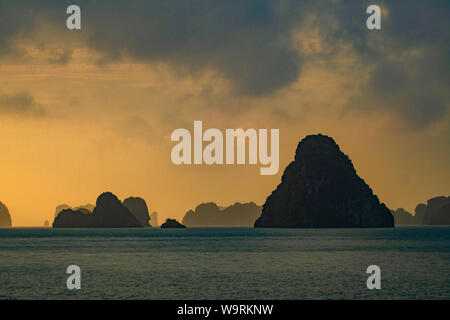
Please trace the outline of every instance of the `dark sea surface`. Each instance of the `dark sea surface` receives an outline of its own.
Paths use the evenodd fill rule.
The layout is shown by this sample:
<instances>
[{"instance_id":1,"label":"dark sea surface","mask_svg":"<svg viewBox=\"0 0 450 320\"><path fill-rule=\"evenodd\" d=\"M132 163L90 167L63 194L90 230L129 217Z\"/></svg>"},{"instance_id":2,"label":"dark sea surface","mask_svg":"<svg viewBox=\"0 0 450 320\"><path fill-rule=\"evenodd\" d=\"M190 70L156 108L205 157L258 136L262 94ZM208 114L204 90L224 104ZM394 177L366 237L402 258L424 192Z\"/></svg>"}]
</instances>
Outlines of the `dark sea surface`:
<instances>
[{"instance_id":1,"label":"dark sea surface","mask_svg":"<svg viewBox=\"0 0 450 320\"><path fill-rule=\"evenodd\" d=\"M0 299L450 299L450 227L398 227L394 229L255 229L251 228L125 229L70 229L24 228L0 229ZM367 290L367 266L376 264L381 267L381 290ZM66 268L73 264L81 267L81 290L68 290Z\"/></svg>"}]
</instances>

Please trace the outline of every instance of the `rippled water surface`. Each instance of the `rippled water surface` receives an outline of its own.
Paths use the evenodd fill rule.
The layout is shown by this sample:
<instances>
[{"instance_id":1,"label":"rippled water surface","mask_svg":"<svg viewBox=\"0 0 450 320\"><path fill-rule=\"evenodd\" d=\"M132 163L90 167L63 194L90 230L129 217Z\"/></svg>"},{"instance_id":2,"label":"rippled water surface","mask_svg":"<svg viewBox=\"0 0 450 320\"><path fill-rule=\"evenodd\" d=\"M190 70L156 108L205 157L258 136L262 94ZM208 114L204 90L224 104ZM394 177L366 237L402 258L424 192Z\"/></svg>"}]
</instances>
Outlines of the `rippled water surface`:
<instances>
[{"instance_id":1,"label":"rippled water surface","mask_svg":"<svg viewBox=\"0 0 450 320\"><path fill-rule=\"evenodd\" d=\"M24 228L0 229L0 299L450 299L450 227L400 227L393 229L263 229L239 228L139 229L68 229ZM66 267L73 264L80 266L82 289L70 291L66 287ZM381 267L382 290L368 290L366 268L374 264Z\"/></svg>"}]
</instances>

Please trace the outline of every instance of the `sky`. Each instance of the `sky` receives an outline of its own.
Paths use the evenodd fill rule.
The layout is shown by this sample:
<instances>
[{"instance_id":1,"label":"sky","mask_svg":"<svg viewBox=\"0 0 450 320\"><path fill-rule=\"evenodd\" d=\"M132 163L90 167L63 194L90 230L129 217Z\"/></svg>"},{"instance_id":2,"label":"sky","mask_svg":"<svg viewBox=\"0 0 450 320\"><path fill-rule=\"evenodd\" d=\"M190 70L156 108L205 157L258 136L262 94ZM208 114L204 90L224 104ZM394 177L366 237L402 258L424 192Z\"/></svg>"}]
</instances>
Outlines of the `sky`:
<instances>
[{"instance_id":1,"label":"sky","mask_svg":"<svg viewBox=\"0 0 450 320\"><path fill-rule=\"evenodd\" d=\"M110 190L122 200L131 195L145 198L151 211L158 211L161 220L168 217L180 219L200 203L213 201L222 206L253 201L260 205L279 183L284 169L293 159L297 144L305 135L320 133L331 136L351 159L358 173L390 209L404 208L412 212L417 204L435 196L449 194L450 186L450 99L449 1L338 1L241 0L217 1L196 0L186 1L151 0L147 1L25 1L0 0L0 199L11 211L13 226L42 226L45 220L52 221L56 205L65 203L74 206L95 202L99 194ZM171 132L179 127L193 130L193 120L202 120L204 128L280 129L280 170L274 176L260 176L259 165L175 166L171 160ZM382 30L368 30L366 9L369 4L378 4L382 10ZM67 30L66 9L72 3L81 7L81 30Z\"/></svg>"}]
</instances>

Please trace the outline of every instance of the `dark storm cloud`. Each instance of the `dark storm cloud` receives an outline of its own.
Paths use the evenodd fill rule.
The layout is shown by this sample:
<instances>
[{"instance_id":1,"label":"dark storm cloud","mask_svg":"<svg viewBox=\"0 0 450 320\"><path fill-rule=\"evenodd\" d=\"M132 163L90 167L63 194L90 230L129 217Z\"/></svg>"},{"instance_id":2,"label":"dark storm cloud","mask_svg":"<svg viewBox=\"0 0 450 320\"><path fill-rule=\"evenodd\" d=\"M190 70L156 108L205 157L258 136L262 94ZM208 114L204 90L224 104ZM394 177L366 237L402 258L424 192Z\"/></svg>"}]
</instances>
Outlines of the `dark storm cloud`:
<instances>
[{"instance_id":1,"label":"dark storm cloud","mask_svg":"<svg viewBox=\"0 0 450 320\"><path fill-rule=\"evenodd\" d=\"M434 1L414 1L399 0L395 1L361 2L343 1L336 6L336 12L342 27L337 30L327 34L330 41L338 39L350 44L360 58L370 69L368 81L361 88L360 95L351 100L352 108L360 108L366 110L386 109L398 114L415 126L421 127L444 117L449 109L450 97L449 93L450 77L450 25L448 17L450 10L450 2L438 0ZM365 28L365 24L355 23L351 17L359 17L362 22L366 17L365 10L369 4L376 3L387 9L387 13L382 18L382 31L369 31ZM375 38L370 32L378 32Z\"/></svg>"},{"instance_id":2,"label":"dark storm cloud","mask_svg":"<svg viewBox=\"0 0 450 320\"><path fill-rule=\"evenodd\" d=\"M300 58L298 53L292 46L290 39L290 32L296 22L295 6L288 1L260 0L256 1L240 0L214 1L202 0L176 1L163 0L139 1L96 0L98 1L75 1L82 9L82 34L89 45L101 51L104 55L102 63L114 62L126 56L142 61L161 61L171 64L181 72L198 73L210 68L227 78L237 93L249 95L263 95L274 91L296 80L300 70ZM16 49L12 38L32 33L37 19L61 24L61 28L65 28L65 7L73 2L64 1L23 1L19 2L0 0L0 20L5 26L0 29L0 42L4 50L10 51ZM71 38L71 33L67 32L67 43Z\"/></svg>"},{"instance_id":3,"label":"dark storm cloud","mask_svg":"<svg viewBox=\"0 0 450 320\"><path fill-rule=\"evenodd\" d=\"M39 45L43 46L54 43L55 39L54 35L46 31L42 32L38 27L43 23L65 25L65 17L61 15L61 11L64 15L68 1L45 1L25 0L21 1L5 0L0 0L0 57L4 57L8 58L8 62L19 63L29 63L34 61L25 49L20 44L32 40L34 36L40 33L41 38L48 40ZM60 57L63 60L54 63L62 63L65 57ZM59 55L57 51L53 54Z\"/></svg>"},{"instance_id":4,"label":"dark storm cloud","mask_svg":"<svg viewBox=\"0 0 450 320\"><path fill-rule=\"evenodd\" d=\"M5 56L9 55L20 56L24 54L20 49L15 46L14 41L19 36L30 33L32 31L32 27L34 23L34 19L30 18L26 12L28 10L23 10L17 3L10 1L0 1L0 55Z\"/></svg>"},{"instance_id":5,"label":"dark storm cloud","mask_svg":"<svg viewBox=\"0 0 450 320\"><path fill-rule=\"evenodd\" d=\"M198 75L210 68L229 80L236 94L259 96L272 93L294 82L301 75L302 65L312 59L322 59L328 63L332 62L334 54L339 52L344 44L350 47L366 68L363 72L368 72L368 81L361 86L360 94L352 99L352 108L375 111L380 109L387 109L401 116L413 125L422 126L441 118L448 112L449 63L449 13L450 2L445 0L348 1L232 0L223 1L203 0L176 1L164 0L130 1L99 0L95 1L75 1L82 7L82 27L81 34L87 44L103 54L102 63L112 63L127 57L144 62L164 62L183 74ZM10 53L15 50L12 40L32 34L36 20L41 19L65 27L65 9L72 1L0 1L0 54ZM291 33L303 23L307 14L316 16L315 29L319 31L329 47L334 49L313 57L294 49ZM369 31L366 27L366 9L369 4L380 4L388 11L382 16L382 31ZM69 43L78 31L68 32L65 40ZM363 74L357 80L365 78Z\"/></svg>"},{"instance_id":6,"label":"dark storm cloud","mask_svg":"<svg viewBox=\"0 0 450 320\"><path fill-rule=\"evenodd\" d=\"M419 57L394 62L383 60L377 63L370 75L369 82L362 87L362 94L354 102L359 105L374 110L381 108L394 111L401 116L409 121L412 125L421 127L434 121L443 118L448 111L450 98L448 89L449 85L448 81L440 78L445 71L434 68L438 60L429 61L428 57L433 53L428 52ZM445 59L441 62L445 66Z\"/></svg>"},{"instance_id":7,"label":"dark storm cloud","mask_svg":"<svg viewBox=\"0 0 450 320\"><path fill-rule=\"evenodd\" d=\"M45 110L35 101L34 97L24 92L20 92L14 95L0 95L0 114L4 114L22 116L29 116L40 117L46 114Z\"/></svg>"},{"instance_id":8,"label":"dark storm cloud","mask_svg":"<svg viewBox=\"0 0 450 320\"><path fill-rule=\"evenodd\" d=\"M297 15L290 11L296 9L285 1L269 1L265 0L253 1L238 0L216 1L199 0L181 1L157 0L159 1L132 1L123 6L123 1L108 1L109 9L105 10L104 2L96 1L92 3L86 16L86 27L90 32L89 43L94 47L103 51L107 61L115 60L127 54L142 61L161 61L173 64L179 69L192 73L201 72L210 67L229 80L236 91L243 94L258 95L269 93L290 83L298 78L300 62L299 53L293 48L289 37Z\"/></svg>"}]
</instances>

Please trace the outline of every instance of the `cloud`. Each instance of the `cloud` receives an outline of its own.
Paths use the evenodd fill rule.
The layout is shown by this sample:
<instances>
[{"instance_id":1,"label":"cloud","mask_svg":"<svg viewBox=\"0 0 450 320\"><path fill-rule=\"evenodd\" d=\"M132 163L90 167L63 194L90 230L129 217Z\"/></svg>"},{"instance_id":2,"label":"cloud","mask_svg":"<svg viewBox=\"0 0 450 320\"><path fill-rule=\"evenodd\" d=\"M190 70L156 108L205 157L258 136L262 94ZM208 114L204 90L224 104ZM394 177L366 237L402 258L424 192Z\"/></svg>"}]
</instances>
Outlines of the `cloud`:
<instances>
[{"instance_id":1,"label":"cloud","mask_svg":"<svg viewBox=\"0 0 450 320\"><path fill-rule=\"evenodd\" d=\"M119 1L94 2L89 5L89 17L85 24L89 31L88 44L104 53L104 61L113 61L129 56L141 61L159 61L174 65L178 69L194 74L212 69L230 81L235 93L247 95L263 95L274 91L296 80L300 70L300 57L289 40L289 33L295 21L289 14L288 8L281 9L279 2L263 0L257 1L176 1L155 0L151 1L135 1L125 4Z\"/></svg>"},{"instance_id":2,"label":"cloud","mask_svg":"<svg viewBox=\"0 0 450 320\"><path fill-rule=\"evenodd\" d=\"M313 60L321 60L331 68L337 67L334 57L345 49L354 54L361 68L354 81L360 85L359 93L350 99L353 109L372 112L387 111L399 116L415 127L422 127L439 120L448 113L450 70L449 66L450 48L448 44L450 26L448 18L450 3L444 0L351 1L337 0L322 1L260 0L234 0L222 1L200 0L185 1L155 0L125 2L117 0L79 1L82 11L82 30L64 33L65 45L81 40L86 45L102 54L102 63L115 63L126 59L146 63L165 63L180 74L188 74L195 78L206 71L213 71L229 81L233 95L253 96L257 98L272 94L300 79L304 65ZM15 40L29 38L40 32L38 27L42 21L65 28L64 19L66 3L54 0L39 2L28 0L20 1L0 0L0 55L9 55L18 50ZM293 35L305 27L306 17L314 16L313 24L306 26L319 35L328 48L322 52L309 53L298 49L293 40ZM366 6L376 3L383 7L382 31L369 31L366 27ZM67 62L71 51L67 48L55 62ZM345 72L355 77L355 66ZM53 42L52 33L48 34L48 42Z\"/></svg>"},{"instance_id":3,"label":"cloud","mask_svg":"<svg viewBox=\"0 0 450 320\"><path fill-rule=\"evenodd\" d=\"M27 34L31 33L34 23L34 19L27 19L27 10L22 10L23 8L12 1L0 1L0 55L3 56L13 55L18 56L23 56L25 53L16 46L15 40L23 34Z\"/></svg>"},{"instance_id":4,"label":"cloud","mask_svg":"<svg viewBox=\"0 0 450 320\"><path fill-rule=\"evenodd\" d=\"M342 1L328 2L328 8L313 5L310 10L317 14L316 24L327 44L333 47L323 58L327 62L343 48L350 48L360 63L355 69L359 68L359 75L354 82L361 82L359 92L350 99L349 108L366 112L388 111L406 121L410 127L420 128L442 119L449 111L450 94L448 88L450 84L450 47L447 42L450 37L450 24L447 17L450 12L450 2L438 0L432 2L414 1L376 1L382 8L382 31L368 31L365 26L366 11L369 1Z\"/></svg>"},{"instance_id":5,"label":"cloud","mask_svg":"<svg viewBox=\"0 0 450 320\"><path fill-rule=\"evenodd\" d=\"M296 80L300 71L300 58L289 39L292 26L296 21L288 0L280 2L267 0L251 1L232 0L224 1L207 1L203 0L183 1L174 1L160 0L127 2L114 0L104 1L78 1L82 11L82 29L80 33L89 45L103 53L102 63L114 62L126 57L145 62L165 62L192 74L198 73L211 69L229 80L234 92L246 95L263 95L279 89ZM44 19L47 23L60 24L64 29L65 6L61 1L45 1L38 4L34 1L24 1L19 3L9 0L0 0L0 20L4 26L0 30L0 43L4 49L3 54L16 49L14 38L28 36L35 33L40 21ZM67 42L71 41L72 33L66 32ZM49 33L49 43L53 36Z\"/></svg>"},{"instance_id":6,"label":"cloud","mask_svg":"<svg viewBox=\"0 0 450 320\"><path fill-rule=\"evenodd\" d=\"M408 122L413 127L423 127L437 120L444 118L448 111L449 107L450 96L448 92L448 84L442 81L438 81L440 72L435 72L430 69L434 67L421 59L427 59L425 55L417 58L411 58L404 61L393 61L385 60L376 63L374 68L367 83L362 86L360 94L354 98L353 104L360 106L363 110L374 111L381 109L393 112Z\"/></svg>"},{"instance_id":7,"label":"cloud","mask_svg":"<svg viewBox=\"0 0 450 320\"><path fill-rule=\"evenodd\" d=\"M0 113L3 114L22 116L42 117L46 115L46 111L35 101L34 97L27 93L23 92L20 92L14 95L0 95Z\"/></svg>"}]
</instances>

